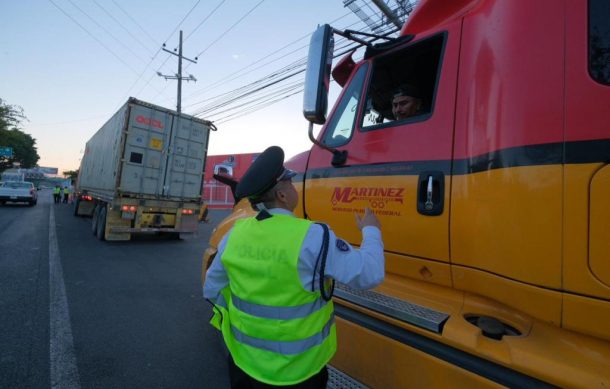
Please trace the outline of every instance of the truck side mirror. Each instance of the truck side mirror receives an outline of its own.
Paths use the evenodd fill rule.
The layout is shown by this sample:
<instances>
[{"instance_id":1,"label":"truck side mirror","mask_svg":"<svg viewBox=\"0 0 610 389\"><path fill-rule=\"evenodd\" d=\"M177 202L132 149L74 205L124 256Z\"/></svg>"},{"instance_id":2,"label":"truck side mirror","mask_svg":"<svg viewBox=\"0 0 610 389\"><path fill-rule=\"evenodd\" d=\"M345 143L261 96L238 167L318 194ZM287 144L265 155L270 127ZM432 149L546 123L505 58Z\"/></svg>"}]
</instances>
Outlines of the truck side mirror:
<instances>
[{"instance_id":1,"label":"truck side mirror","mask_svg":"<svg viewBox=\"0 0 610 389\"><path fill-rule=\"evenodd\" d=\"M328 95L331 69L334 47L333 29L330 25L326 24L319 27L312 35L310 43L305 79L304 90L303 113L306 119L312 123L317 124L324 124L326 120L326 114L328 106Z\"/></svg>"}]
</instances>

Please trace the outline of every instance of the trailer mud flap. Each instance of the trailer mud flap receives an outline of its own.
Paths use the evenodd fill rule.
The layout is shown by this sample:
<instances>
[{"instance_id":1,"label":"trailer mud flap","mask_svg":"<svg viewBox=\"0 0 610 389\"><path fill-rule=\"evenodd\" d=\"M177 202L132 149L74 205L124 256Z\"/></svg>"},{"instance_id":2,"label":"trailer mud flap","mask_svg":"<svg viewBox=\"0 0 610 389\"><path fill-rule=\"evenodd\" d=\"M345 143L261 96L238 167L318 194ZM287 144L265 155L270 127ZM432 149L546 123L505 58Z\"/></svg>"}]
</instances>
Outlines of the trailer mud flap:
<instances>
[{"instance_id":1,"label":"trailer mud flap","mask_svg":"<svg viewBox=\"0 0 610 389\"><path fill-rule=\"evenodd\" d=\"M109 210L107 213L105 239L108 241L127 241L131 239L131 234L127 232L117 231L117 228L126 227L130 227L132 221L130 220L123 219L120 211Z\"/></svg>"}]
</instances>

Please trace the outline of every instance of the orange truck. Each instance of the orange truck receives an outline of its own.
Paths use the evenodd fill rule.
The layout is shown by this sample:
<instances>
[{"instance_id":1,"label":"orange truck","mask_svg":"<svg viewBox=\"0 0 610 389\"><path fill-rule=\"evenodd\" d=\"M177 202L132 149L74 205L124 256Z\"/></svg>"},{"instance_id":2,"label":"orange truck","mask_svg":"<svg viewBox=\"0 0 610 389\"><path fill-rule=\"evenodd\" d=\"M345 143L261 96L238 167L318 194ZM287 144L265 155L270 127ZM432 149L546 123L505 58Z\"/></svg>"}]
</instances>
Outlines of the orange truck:
<instances>
[{"instance_id":1,"label":"orange truck","mask_svg":"<svg viewBox=\"0 0 610 389\"><path fill-rule=\"evenodd\" d=\"M335 34L349 36L353 33L322 26L312 35L303 107L314 146L286 163L300 174L294 183L300 193L299 216L328 223L336 233L357 245L361 239L352 215L370 206L380 218L385 247L386 280L374 290L364 292L337 285L334 295L338 331L338 351L331 365L364 385L381 388L428 387L480 388L495 387L561 387L610 388L610 3L606 0L456 0L451 1L421 0L396 39L375 43L360 39L368 47L357 62L348 54L335 65L331 75L344 88L330 114L326 117L327 94ZM421 110L406 119L395 120L392 111L393 90L404 83L418 86ZM212 238L203 261L213 260L217 243L235 219L254 213L242 200ZM312 134L313 124L324 124L316 139Z\"/></svg>"}]
</instances>

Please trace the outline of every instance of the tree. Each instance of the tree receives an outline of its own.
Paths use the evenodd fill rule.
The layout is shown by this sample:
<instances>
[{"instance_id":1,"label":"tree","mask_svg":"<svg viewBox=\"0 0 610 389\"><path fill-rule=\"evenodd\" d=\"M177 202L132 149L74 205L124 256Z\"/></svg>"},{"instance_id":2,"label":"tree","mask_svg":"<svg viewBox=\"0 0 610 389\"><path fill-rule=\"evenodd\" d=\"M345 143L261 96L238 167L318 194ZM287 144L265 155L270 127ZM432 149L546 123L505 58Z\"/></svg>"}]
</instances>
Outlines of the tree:
<instances>
[{"instance_id":1,"label":"tree","mask_svg":"<svg viewBox=\"0 0 610 389\"><path fill-rule=\"evenodd\" d=\"M11 158L0 156L0 170L12 167L14 162L18 162L22 168L30 168L35 166L40 158L37 152L36 144L36 140L20 129L21 123L27 120L21 107L8 104L0 98L0 147L10 147L14 150Z\"/></svg>"},{"instance_id":2,"label":"tree","mask_svg":"<svg viewBox=\"0 0 610 389\"><path fill-rule=\"evenodd\" d=\"M78 168L77 170L73 170L63 171L62 173L64 177L64 178L68 179L69 178L72 182L76 181L79 172Z\"/></svg>"}]
</instances>

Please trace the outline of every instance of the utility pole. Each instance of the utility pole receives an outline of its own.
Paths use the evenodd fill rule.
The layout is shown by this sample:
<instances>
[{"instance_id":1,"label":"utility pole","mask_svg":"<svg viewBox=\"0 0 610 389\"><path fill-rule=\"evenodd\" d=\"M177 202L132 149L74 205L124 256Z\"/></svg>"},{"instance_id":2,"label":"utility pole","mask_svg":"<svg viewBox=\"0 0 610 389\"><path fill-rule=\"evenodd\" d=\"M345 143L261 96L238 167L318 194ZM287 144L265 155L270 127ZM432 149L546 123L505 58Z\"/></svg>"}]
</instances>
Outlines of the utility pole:
<instances>
[{"instance_id":1,"label":"utility pole","mask_svg":"<svg viewBox=\"0 0 610 389\"><path fill-rule=\"evenodd\" d=\"M403 26L402 25L399 19L394 13L386 4L383 0L372 0L373 2L388 19L391 22L399 29Z\"/></svg>"},{"instance_id":2,"label":"utility pole","mask_svg":"<svg viewBox=\"0 0 610 389\"><path fill-rule=\"evenodd\" d=\"M158 76L163 77L167 80L170 79L175 79L178 81L177 94L177 111L179 115L181 112L181 102L182 80L197 82L196 78L191 74L187 77L182 77L182 59L189 61L196 64L197 58L196 56L194 60L184 57L183 58L182 52L183 32L184 31L180 30L179 39L179 45L178 54L175 53L176 49L173 51L167 50L164 42L162 50L167 52L178 57L178 72L175 76L165 75L160 72L156 72Z\"/></svg>"}]
</instances>

